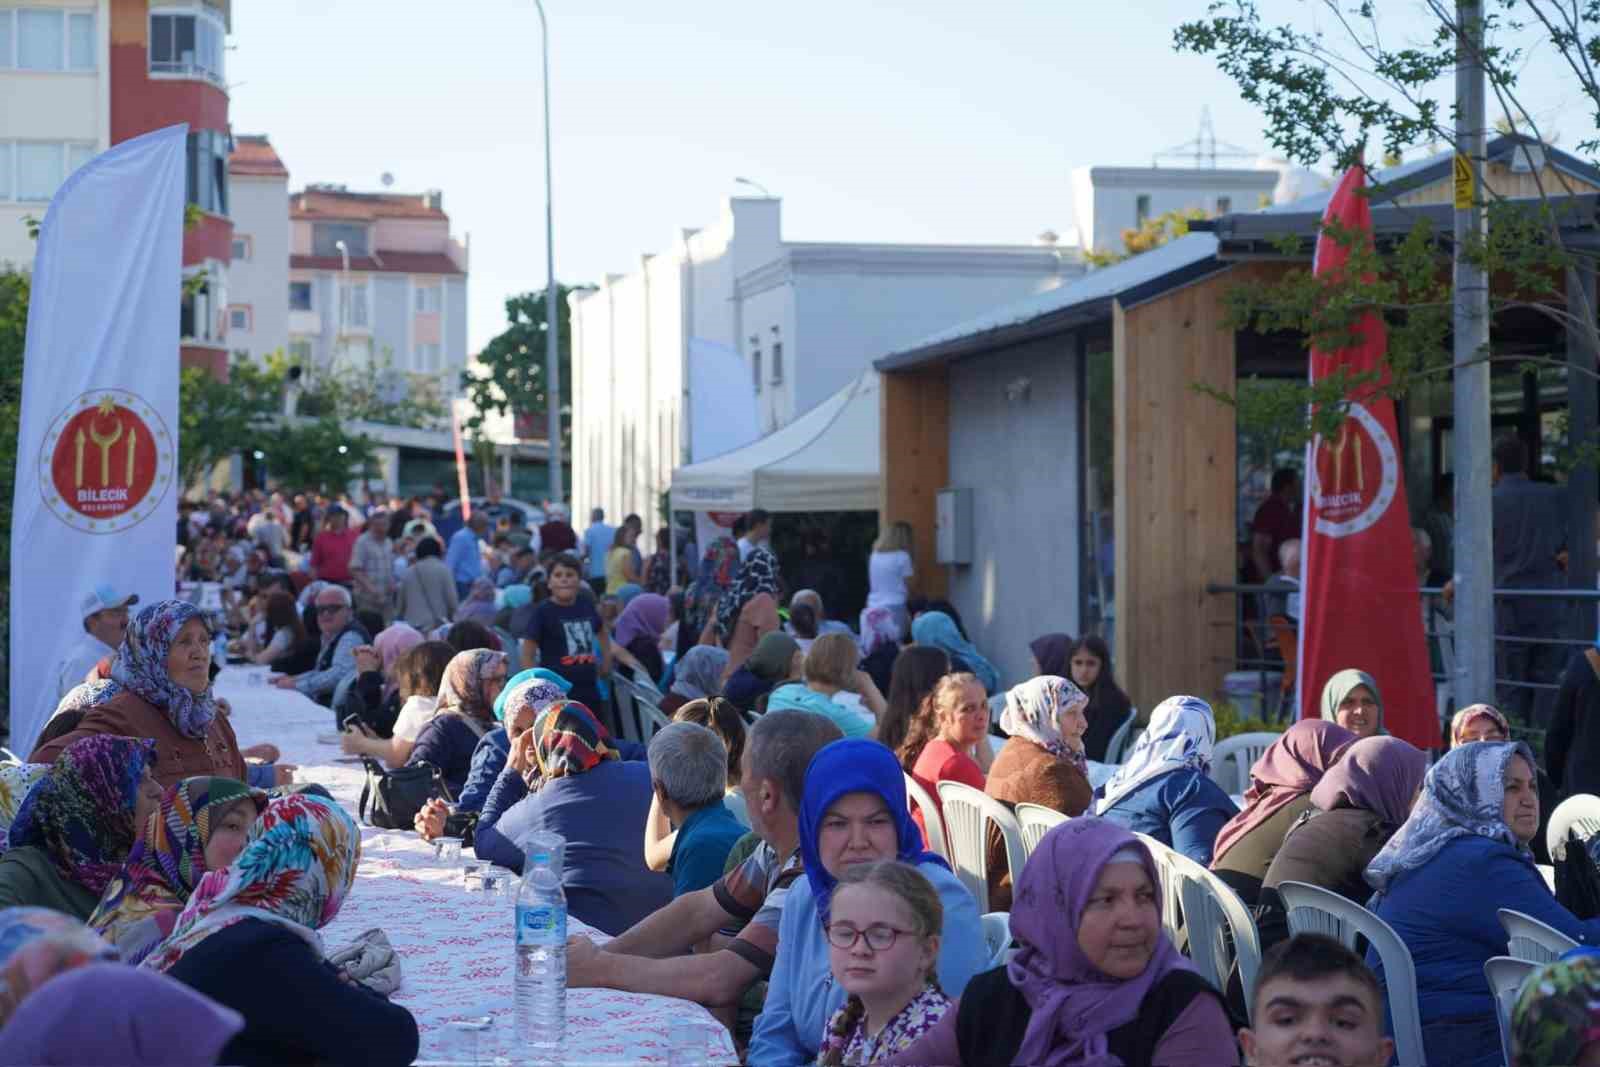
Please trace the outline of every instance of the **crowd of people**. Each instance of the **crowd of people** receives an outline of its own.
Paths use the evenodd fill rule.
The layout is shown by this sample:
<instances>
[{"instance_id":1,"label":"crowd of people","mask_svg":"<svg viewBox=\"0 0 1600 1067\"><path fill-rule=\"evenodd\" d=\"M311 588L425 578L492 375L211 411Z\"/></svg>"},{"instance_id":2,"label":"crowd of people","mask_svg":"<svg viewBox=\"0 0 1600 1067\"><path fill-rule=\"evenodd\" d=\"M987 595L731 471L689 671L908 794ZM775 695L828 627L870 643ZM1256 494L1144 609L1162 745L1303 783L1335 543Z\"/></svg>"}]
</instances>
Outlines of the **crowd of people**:
<instances>
[{"instance_id":1,"label":"crowd of people","mask_svg":"<svg viewBox=\"0 0 1600 1067\"><path fill-rule=\"evenodd\" d=\"M513 509L480 508L447 535L441 510L417 499L382 506L254 494L184 510L173 598L149 604L104 585L82 593L83 638L56 669L55 711L25 759L0 768L0 1062L409 1063L419 1052L415 1018L391 997L399 977L391 951L331 952L318 934L354 887L362 840L354 818L268 744L242 750L212 680L225 659L268 666L274 684L326 707L342 747L376 774L426 766L436 791L405 815L422 838L460 837L482 860L520 872L526 835L548 829L566 838L561 872L571 916L611 937L568 942L568 989L601 987L694 1000L725 1023L748 1064L1386 1065L1392 1056L1382 963L1315 935L1291 936L1280 886L1308 882L1373 910L1411 950L1428 1062L1471 1067L1501 1062L1500 1036L1482 964L1507 950L1496 909L1521 910L1586 945L1600 944L1600 917L1568 908L1540 876L1548 811L1600 758L1576 748L1541 763L1491 704L1464 707L1434 755L1387 734L1379 683L1356 665L1326 681L1319 718L1290 725L1252 766L1241 804L1211 777L1218 719L1206 699L1177 694L1156 705L1131 747L1117 740L1133 709L1102 638L1046 632L1031 643L1029 676L1009 685L950 603L919 596L908 527L886 528L864 565L870 593L858 620L834 619L818 590L790 589L769 542L773 516L755 511L675 568L667 541L641 558L637 517L575 531L557 507L536 527ZM1165 930L1155 848L1209 867L1252 911L1265 953L1253 990L1211 987ZM933 847L941 781L962 783L1009 807L1038 804L1066 816L1014 871L997 833L988 840L987 908L1008 913L1010 951L988 944L979 901ZM1545 968L1516 1006L1516 1064L1527 1067L1600 1058L1600 951ZM652 693L671 722L641 745L623 729L621 687ZM1600 647L1582 658L1596 679L1575 701L1600 693ZM97 996L96 1026L82 1026L83 996ZM1574 714L1576 742L1600 704Z\"/></svg>"}]
</instances>

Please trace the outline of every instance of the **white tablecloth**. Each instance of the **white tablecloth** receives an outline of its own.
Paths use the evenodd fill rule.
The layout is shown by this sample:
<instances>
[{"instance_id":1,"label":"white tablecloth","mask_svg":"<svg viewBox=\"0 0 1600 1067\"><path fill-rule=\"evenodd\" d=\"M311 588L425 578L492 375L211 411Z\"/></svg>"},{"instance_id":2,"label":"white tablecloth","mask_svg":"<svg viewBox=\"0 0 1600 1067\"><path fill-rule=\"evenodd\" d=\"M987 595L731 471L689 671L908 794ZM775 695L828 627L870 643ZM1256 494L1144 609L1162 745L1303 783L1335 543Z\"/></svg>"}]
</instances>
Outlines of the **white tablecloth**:
<instances>
[{"instance_id":1,"label":"white tablecloth","mask_svg":"<svg viewBox=\"0 0 1600 1067\"><path fill-rule=\"evenodd\" d=\"M337 918L321 932L330 951L349 943L367 929L381 926L402 958L403 985L393 999L413 1012L421 1032L421 1061L445 1060L460 1054L447 1022L487 1016L495 1020L479 1039L479 1062L515 1059L511 1017L514 920L510 900L465 893L459 872L441 869L417 834L362 827L362 857L354 887ZM683 1062L733 1063L736 1059L730 1036L702 1006L682 999L589 989L571 989L567 996L567 1027L561 1052L563 1064L618 1064L667 1063L674 1027L692 1023L710 1047L709 1056L683 1058ZM269 741L280 748L284 762L300 765L296 780L320 782L355 816L364 775L360 763L342 762L338 745L317 740L334 732L333 713L294 692L265 685L265 668L228 668L217 678L216 691L233 705L232 722L242 747ZM606 937L572 918L568 932Z\"/></svg>"}]
</instances>

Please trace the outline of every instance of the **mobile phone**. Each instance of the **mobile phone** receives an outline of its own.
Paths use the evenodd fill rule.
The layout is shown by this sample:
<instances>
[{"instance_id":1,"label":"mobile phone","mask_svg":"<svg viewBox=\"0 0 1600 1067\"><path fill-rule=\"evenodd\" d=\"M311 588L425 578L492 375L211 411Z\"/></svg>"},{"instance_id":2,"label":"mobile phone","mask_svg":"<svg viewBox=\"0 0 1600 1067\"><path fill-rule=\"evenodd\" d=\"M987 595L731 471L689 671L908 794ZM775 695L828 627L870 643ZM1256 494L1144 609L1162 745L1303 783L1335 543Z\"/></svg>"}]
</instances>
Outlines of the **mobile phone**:
<instances>
[{"instance_id":1,"label":"mobile phone","mask_svg":"<svg viewBox=\"0 0 1600 1067\"><path fill-rule=\"evenodd\" d=\"M348 730L353 728L358 732L367 736L371 736L372 732L368 726L361 720L358 714L352 714L345 717L341 722L341 730Z\"/></svg>"}]
</instances>

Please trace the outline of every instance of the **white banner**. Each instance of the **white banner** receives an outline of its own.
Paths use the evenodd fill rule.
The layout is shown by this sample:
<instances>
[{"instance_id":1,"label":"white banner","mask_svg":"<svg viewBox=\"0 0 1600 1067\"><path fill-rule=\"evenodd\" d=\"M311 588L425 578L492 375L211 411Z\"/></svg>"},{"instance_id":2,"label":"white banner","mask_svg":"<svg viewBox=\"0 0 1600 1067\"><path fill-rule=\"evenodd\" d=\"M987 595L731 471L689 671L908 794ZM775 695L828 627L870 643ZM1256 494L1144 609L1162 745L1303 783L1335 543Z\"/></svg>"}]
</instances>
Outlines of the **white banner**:
<instances>
[{"instance_id":1,"label":"white banner","mask_svg":"<svg viewBox=\"0 0 1600 1067\"><path fill-rule=\"evenodd\" d=\"M11 545L10 746L25 758L56 703L55 669L83 633L78 605L100 583L140 598L139 608L174 595L179 354L186 127L179 124L116 145L72 174L53 198L42 224L34 267L27 333Z\"/></svg>"}]
</instances>

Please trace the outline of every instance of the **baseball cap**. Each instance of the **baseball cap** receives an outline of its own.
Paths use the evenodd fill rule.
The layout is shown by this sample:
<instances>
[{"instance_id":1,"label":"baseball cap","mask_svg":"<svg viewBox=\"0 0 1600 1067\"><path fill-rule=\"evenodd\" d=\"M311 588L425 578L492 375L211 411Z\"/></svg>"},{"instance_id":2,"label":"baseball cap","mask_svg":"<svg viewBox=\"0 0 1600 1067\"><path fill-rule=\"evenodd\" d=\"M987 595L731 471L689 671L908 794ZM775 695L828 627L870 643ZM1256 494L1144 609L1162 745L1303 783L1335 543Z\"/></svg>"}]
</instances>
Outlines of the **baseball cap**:
<instances>
[{"instance_id":1,"label":"baseball cap","mask_svg":"<svg viewBox=\"0 0 1600 1067\"><path fill-rule=\"evenodd\" d=\"M97 586L84 597L80 604L80 620L86 620L89 616L104 610L128 607L138 603L139 599L137 594L124 595L119 593L109 584L102 584Z\"/></svg>"}]
</instances>

